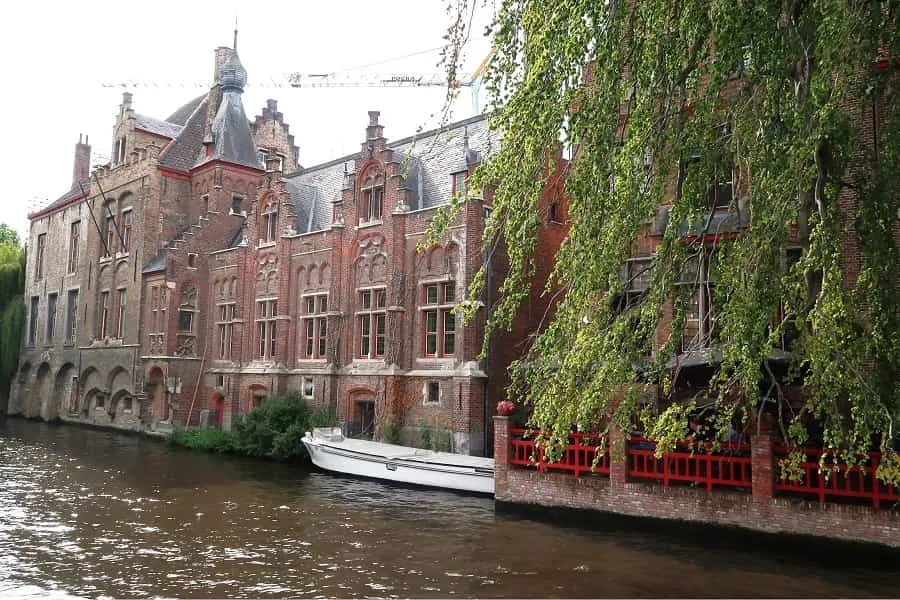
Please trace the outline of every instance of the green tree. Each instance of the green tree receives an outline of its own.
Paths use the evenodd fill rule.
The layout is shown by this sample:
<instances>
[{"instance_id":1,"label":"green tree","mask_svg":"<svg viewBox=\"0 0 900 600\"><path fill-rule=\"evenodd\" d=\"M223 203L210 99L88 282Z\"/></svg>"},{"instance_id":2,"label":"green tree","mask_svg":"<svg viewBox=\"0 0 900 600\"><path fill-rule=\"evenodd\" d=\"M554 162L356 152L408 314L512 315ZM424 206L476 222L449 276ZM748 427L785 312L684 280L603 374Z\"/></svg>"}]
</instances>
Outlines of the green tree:
<instances>
[{"instance_id":1,"label":"green tree","mask_svg":"<svg viewBox=\"0 0 900 600\"><path fill-rule=\"evenodd\" d=\"M718 242L711 272L717 291L714 300L720 352L710 390L721 428L737 413L746 418L769 386L781 412L793 410L780 389L787 380L803 382L803 406L784 435L804 443L810 419L822 423L825 447L860 450L895 433L900 412L900 237L898 219L900 139L896 56L900 56L900 5L897 1L801 0L499 0L490 30L494 51L486 76L490 125L502 134L502 148L475 173L471 188L493 188L493 210L485 241L505 240L511 266L487 332L508 327L530 285L539 215L535 209L548 172L549 152L561 140L575 150L566 175L571 229L557 259L552 285L562 287L558 310L531 347L527 368L515 370L512 396L535 404L534 420L554 432L548 448L566 436L571 423L628 426L639 414L648 430L665 439L683 435L688 404L671 402L673 375L668 363L677 351L690 301L705 278L682 275L709 257L709 245L683 236L688 225L701 238L718 233L708 203L710 185L734 164L736 196L726 201L748 221L738 236ZM622 303L621 267L636 250L634 242L665 202L669 215L650 261L648 291L630 303ZM453 23L449 31L448 74L453 80L472 11L488 4L477 0L454 0L448 4ZM789 376L771 377L768 361L782 334L794 323L797 329ZM785 262L784 250L796 226L804 249L796 263ZM665 401L651 411L640 407L649 385L658 385ZM658 328L668 306L674 306L673 326ZM480 298L485 278L480 276L469 291L472 299ZM872 129L873 113L878 121L877 144L860 133ZM651 342L657 328L670 332L662 347ZM480 309L468 303L468 316Z\"/></svg>"},{"instance_id":2,"label":"green tree","mask_svg":"<svg viewBox=\"0 0 900 600\"><path fill-rule=\"evenodd\" d=\"M24 291L26 259L24 249L20 246L17 232L4 224L0 224L0 403L5 406L9 393L11 381L18 367L22 330L25 320ZM8 237L13 238L7 242L2 239Z\"/></svg>"},{"instance_id":3,"label":"green tree","mask_svg":"<svg viewBox=\"0 0 900 600\"><path fill-rule=\"evenodd\" d=\"M18 232L10 226L4 223L0 223L0 244L9 244L17 247L21 245L21 241Z\"/></svg>"}]
</instances>

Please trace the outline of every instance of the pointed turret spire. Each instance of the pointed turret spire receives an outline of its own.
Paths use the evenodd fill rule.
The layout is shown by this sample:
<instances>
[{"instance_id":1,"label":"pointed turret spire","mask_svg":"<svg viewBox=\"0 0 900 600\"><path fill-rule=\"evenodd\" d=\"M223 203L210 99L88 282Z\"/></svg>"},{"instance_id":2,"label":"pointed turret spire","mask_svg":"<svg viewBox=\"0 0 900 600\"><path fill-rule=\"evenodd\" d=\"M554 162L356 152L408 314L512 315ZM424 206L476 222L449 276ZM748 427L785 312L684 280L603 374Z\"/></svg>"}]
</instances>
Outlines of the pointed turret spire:
<instances>
[{"instance_id":1,"label":"pointed turret spire","mask_svg":"<svg viewBox=\"0 0 900 600\"><path fill-rule=\"evenodd\" d=\"M235 25L234 34L233 49L236 53L237 49L238 27L238 22L237 13L235 16Z\"/></svg>"}]
</instances>

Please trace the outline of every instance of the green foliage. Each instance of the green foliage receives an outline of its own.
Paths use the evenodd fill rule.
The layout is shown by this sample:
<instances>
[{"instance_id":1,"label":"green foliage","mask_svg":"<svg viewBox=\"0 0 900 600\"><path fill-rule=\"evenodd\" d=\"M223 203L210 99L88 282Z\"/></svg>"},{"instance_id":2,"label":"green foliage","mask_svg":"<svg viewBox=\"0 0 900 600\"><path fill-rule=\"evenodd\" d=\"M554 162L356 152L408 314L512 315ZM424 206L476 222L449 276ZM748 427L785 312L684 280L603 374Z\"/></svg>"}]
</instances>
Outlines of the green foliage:
<instances>
[{"instance_id":1,"label":"green foliage","mask_svg":"<svg viewBox=\"0 0 900 600\"><path fill-rule=\"evenodd\" d=\"M382 426L382 438L386 443L395 444L399 444L401 440L402 425L392 420L385 420Z\"/></svg>"},{"instance_id":2,"label":"green foliage","mask_svg":"<svg viewBox=\"0 0 900 600\"><path fill-rule=\"evenodd\" d=\"M320 410L311 410L306 401L296 390L281 396L270 397L259 407L250 412L245 419L234 427L234 446L236 451L251 456L267 457L282 461L303 460L307 459L307 452L301 441L304 433L313 427L336 425L337 421L334 416Z\"/></svg>"},{"instance_id":3,"label":"green foliage","mask_svg":"<svg viewBox=\"0 0 900 600\"><path fill-rule=\"evenodd\" d=\"M0 244L12 246L17 248L21 247L21 241L18 232L10 226L4 223L0 223Z\"/></svg>"},{"instance_id":4,"label":"green foliage","mask_svg":"<svg viewBox=\"0 0 900 600\"><path fill-rule=\"evenodd\" d=\"M23 295L24 291L26 259L24 249L19 245L18 233L4 224L0 224L0 398L6 398L11 381L18 367L19 354L25 318L25 309Z\"/></svg>"},{"instance_id":5,"label":"green foliage","mask_svg":"<svg viewBox=\"0 0 900 600\"><path fill-rule=\"evenodd\" d=\"M570 231L557 257L552 285L562 289L558 310L529 350L528 368L515 373L510 398L535 404L533 421L550 431L544 442L551 451L573 423L603 429L609 421L625 426L641 418L647 430L665 436L681 426L675 413L639 409L649 386L660 386L664 407L674 389L670 360L679 348L691 297L704 289L696 268L682 276L691 261L713 259L702 237L720 233L710 211L709 190L733 162L736 194L728 206L748 223L739 236L720 237L712 273L716 336L721 357L709 394L717 427L739 414L744 420L768 393L791 418L780 382L760 391L769 358L790 322L798 325L789 378L803 381L806 405L792 417L788 437L803 443L810 420L824 427L824 445L857 457L886 434L900 415L900 257L897 216L900 201L900 111L897 106L896 66L875 68L877 55L900 56L900 2L793 2L713 0L566 1L500 0L491 30L494 51L485 81L491 96L490 125L502 135L502 147L471 177L471 190L492 189L492 211L484 242L506 241L510 267L488 321L488 333L509 327L531 285L540 193L550 177L548 166L559 139L576 149L566 174ZM668 217L650 258L649 289L639 299L622 307L621 265L638 251L633 241L655 220L659 205L668 204ZM453 21L448 41L455 46L466 38L464 14L482 4L474 0L454 0L447 5ZM870 127L875 107L882 107L877 147L860 135L860 127ZM477 311L485 281L482 272L469 289L468 319ZM792 266L783 256L795 226L804 252ZM459 51L445 53L452 75ZM659 325L671 306L674 317L671 327ZM665 340L652 341L657 329L668 332ZM854 244L845 243L846 232L856 232ZM684 237L688 223L699 236ZM858 245L859 261L846 253Z\"/></svg>"},{"instance_id":6,"label":"green foliage","mask_svg":"<svg viewBox=\"0 0 900 600\"><path fill-rule=\"evenodd\" d=\"M234 451L233 441L234 435L230 432L214 428L189 428L175 431L170 435L169 441L174 444L192 449L221 453L228 453Z\"/></svg>"},{"instance_id":7,"label":"green foliage","mask_svg":"<svg viewBox=\"0 0 900 600\"><path fill-rule=\"evenodd\" d=\"M315 427L335 426L338 420L331 412L323 408L311 409L298 392L292 391L284 395L268 398L262 405L252 411L229 432L208 428L203 429L193 428L177 431L170 436L171 442L185 447L217 452L230 452L257 457L263 457L279 461L308 461L308 454L301 441L304 434Z\"/></svg>"}]
</instances>

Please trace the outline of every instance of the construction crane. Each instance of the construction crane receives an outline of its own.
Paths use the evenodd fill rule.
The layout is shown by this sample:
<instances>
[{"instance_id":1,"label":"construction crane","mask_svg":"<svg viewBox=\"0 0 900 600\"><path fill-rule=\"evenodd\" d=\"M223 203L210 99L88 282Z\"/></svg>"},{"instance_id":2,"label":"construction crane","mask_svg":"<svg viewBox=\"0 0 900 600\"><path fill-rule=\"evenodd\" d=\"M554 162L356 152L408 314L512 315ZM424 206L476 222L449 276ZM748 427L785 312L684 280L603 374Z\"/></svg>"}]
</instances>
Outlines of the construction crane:
<instances>
[{"instance_id":1,"label":"construction crane","mask_svg":"<svg viewBox=\"0 0 900 600\"><path fill-rule=\"evenodd\" d=\"M258 78L256 83L248 83L246 87L271 88L351 88L374 87L389 88L394 87L413 88L430 87L459 88L466 87L470 89L473 114L480 114L479 96L485 70L495 50L491 50L474 71L470 74L461 74L459 78L450 83L446 73L417 74L400 72L370 73L350 70L327 73L307 73L295 72ZM116 82L103 82L100 86L110 88L207 88L210 84L205 80L169 81L128 80Z\"/></svg>"}]
</instances>

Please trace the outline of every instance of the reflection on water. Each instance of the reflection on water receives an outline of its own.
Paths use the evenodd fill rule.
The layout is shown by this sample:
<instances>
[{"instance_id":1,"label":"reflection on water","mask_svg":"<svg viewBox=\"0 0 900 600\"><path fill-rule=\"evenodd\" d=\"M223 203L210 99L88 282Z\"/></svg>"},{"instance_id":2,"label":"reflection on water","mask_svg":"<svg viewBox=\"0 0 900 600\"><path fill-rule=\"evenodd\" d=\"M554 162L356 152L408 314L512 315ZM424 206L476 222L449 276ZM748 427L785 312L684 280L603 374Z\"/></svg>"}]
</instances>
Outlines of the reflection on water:
<instances>
[{"instance_id":1,"label":"reflection on water","mask_svg":"<svg viewBox=\"0 0 900 600\"><path fill-rule=\"evenodd\" d=\"M582 531L495 512L491 499L438 492L409 489L303 471L295 467L186 452L152 440L100 431L11 420L0 423L0 597L33 598L108 597L379 597L814 596L896 596L900 574L854 567L835 570L809 561L755 553L752 548L711 548L686 538L622 531Z\"/></svg>"}]
</instances>

